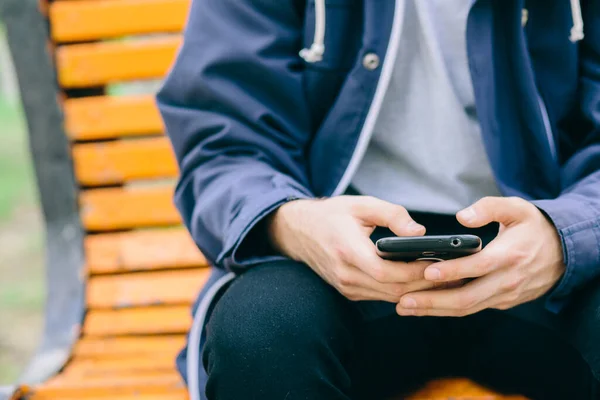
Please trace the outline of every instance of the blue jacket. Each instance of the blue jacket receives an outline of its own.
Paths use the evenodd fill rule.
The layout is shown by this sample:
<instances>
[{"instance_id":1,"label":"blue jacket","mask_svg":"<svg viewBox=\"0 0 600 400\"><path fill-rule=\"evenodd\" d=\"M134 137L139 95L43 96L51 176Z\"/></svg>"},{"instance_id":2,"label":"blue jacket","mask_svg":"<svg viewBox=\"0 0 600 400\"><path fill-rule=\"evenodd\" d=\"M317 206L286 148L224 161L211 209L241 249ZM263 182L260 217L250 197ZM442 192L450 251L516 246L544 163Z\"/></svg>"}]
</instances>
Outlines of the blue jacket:
<instances>
[{"instance_id":1,"label":"blue jacket","mask_svg":"<svg viewBox=\"0 0 600 400\"><path fill-rule=\"evenodd\" d=\"M278 257L269 248L260 221L277 207L292 199L339 195L345 191L369 140L395 59L402 16L402 0L325 0L326 22L323 59L308 63L299 56L299 51L312 44L321 0L194 0L182 47L175 64L158 95L158 103L182 171L174 198L184 221L202 252L219 270L215 278L228 271L239 272L258 263ZM568 0L477 0L469 13L467 32L469 63L485 148L501 193L531 200L551 218L561 236L567 269L563 278L548 298L548 308L558 313L574 291L600 275L600 0L581 0L585 37L577 43L570 40L571 29L577 18ZM528 10L528 22L522 27L523 8ZM376 55L381 63L364 62Z\"/></svg>"}]
</instances>

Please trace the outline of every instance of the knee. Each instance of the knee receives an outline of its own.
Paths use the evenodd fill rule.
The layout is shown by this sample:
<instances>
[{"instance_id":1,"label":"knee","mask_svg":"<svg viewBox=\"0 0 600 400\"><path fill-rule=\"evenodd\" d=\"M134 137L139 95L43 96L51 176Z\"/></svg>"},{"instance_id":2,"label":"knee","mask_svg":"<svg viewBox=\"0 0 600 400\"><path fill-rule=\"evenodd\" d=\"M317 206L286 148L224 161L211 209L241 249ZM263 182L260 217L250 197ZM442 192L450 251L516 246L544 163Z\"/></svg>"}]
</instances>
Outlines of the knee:
<instances>
[{"instance_id":1,"label":"knee","mask_svg":"<svg viewBox=\"0 0 600 400\"><path fill-rule=\"evenodd\" d=\"M208 372L218 363L223 369L229 369L228 364L237 370L243 365L253 369L277 368L290 362L299 354L303 354L303 358L312 352L334 345L342 345L348 325L344 309L346 305L339 295L306 267L296 263L288 263L269 270L270 266L259 267L244 274L233 283L216 305L207 327L207 340L204 355L204 362Z\"/></svg>"}]
</instances>

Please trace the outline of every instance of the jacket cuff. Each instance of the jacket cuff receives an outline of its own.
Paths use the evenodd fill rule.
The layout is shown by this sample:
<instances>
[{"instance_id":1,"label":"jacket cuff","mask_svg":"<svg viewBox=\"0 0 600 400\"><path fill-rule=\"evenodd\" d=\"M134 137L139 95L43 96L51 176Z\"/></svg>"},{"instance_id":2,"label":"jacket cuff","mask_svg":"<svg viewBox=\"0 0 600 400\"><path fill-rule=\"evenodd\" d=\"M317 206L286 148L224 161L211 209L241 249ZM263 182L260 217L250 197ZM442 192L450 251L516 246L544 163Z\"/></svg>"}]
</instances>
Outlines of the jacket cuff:
<instances>
[{"instance_id":1,"label":"jacket cuff","mask_svg":"<svg viewBox=\"0 0 600 400\"><path fill-rule=\"evenodd\" d=\"M561 239L566 270L561 280L549 294L546 301L546 307L549 311L557 313L564 309L574 292L600 275L600 222L593 208L588 205L584 200L573 196L565 196L552 200L540 200L532 202L550 218L556 228Z\"/></svg>"},{"instance_id":2,"label":"jacket cuff","mask_svg":"<svg viewBox=\"0 0 600 400\"><path fill-rule=\"evenodd\" d=\"M225 243L224 249L218 257L215 263L231 271L239 271L255 265L270 261L286 259L271 249L266 230L260 229L260 224L265 218L282 205L293 200L313 198L311 194L295 188L288 189L278 189L263 196L257 196L255 200L249 202L233 221Z\"/></svg>"}]
</instances>

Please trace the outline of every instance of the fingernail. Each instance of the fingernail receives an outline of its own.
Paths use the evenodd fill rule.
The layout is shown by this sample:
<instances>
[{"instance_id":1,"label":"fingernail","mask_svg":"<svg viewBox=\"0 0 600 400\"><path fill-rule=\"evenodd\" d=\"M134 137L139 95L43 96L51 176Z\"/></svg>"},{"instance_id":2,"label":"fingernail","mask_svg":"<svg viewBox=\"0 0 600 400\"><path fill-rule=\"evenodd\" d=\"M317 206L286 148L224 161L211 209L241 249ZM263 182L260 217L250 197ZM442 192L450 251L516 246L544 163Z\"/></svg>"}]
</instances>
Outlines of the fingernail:
<instances>
[{"instance_id":1,"label":"fingernail","mask_svg":"<svg viewBox=\"0 0 600 400\"><path fill-rule=\"evenodd\" d=\"M407 297L408 298L403 298L401 301L402 308L413 309L417 307L417 303L416 302L413 298Z\"/></svg>"},{"instance_id":2,"label":"fingernail","mask_svg":"<svg viewBox=\"0 0 600 400\"><path fill-rule=\"evenodd\" d=\"M421 225L414 221L411 221L408 225L407 227L409 231L414 232L419 232L425 229L426 228L422 225Z\"/></svg>"},{"instance_id":3,"label":"fingernail","mask_svg":"<svg viewBox=\"0 0 600 400\"><path fill-rule=\"evenodd\" d=\"M471 207L469 207L459 212L459 217L465 221L468 222L475 221L477 216L475 210Z\"/></svg>"},{"instance_id":4,"label":"fingernail","mask_svg":"<svg viewBox=\"0 0 600 400\"><path fill-rule=\"evenodd\" d=\"M441 278L441 273L439 269L430 267L425 270L424 276L426 280L433 280L433 281L442 279Z\"/></svg>"}]
</instances>

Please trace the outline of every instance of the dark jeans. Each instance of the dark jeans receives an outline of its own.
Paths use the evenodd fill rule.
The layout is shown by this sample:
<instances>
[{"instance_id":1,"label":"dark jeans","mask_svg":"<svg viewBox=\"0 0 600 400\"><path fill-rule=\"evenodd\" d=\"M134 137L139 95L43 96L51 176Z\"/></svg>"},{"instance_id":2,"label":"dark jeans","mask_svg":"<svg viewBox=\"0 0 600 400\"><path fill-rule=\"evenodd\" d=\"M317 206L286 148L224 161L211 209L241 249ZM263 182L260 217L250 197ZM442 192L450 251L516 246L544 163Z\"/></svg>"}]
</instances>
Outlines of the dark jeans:
<instances>
[{"instance_id":1,"label":"dark jeans","mask_svg":"<svg viewBox=\"0 0 600 400\"><path fill-rule=\"evenodd\" d=\"M600 287L596 284L574 301L570 309L557 316L543 309L543 299L505 312L489 310L464 318L435 318L401 317L389 313L373 319L366 319L358 304L347 300L304 265L290 261L280 261L254 267L236 279L215 306L207 326L207 339L202 361L209 377L206 393L209 400L270 399L293 400L382 399L398 393L407 393L434 377L465 376L502 392L523 394L532 399L599 399L598 384L591 371L600 372Z\"/></svg>"}]
</instances>

